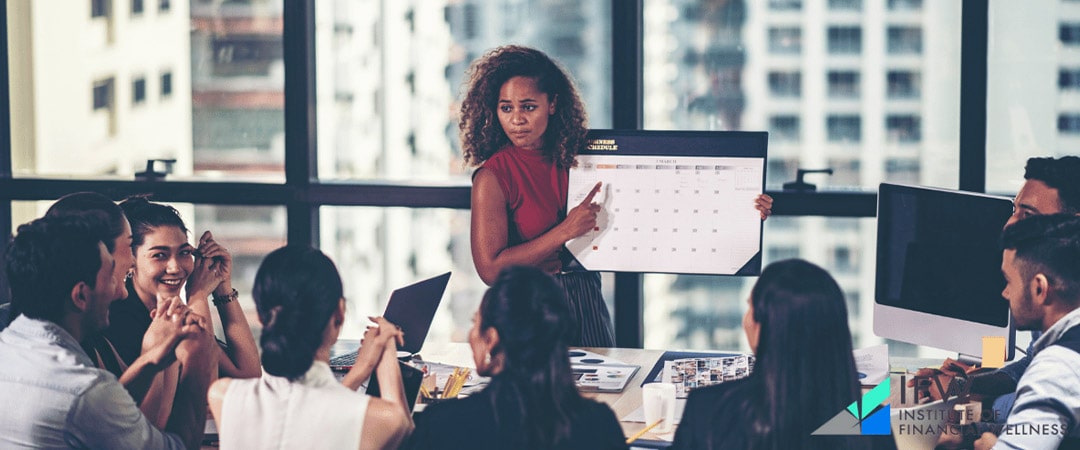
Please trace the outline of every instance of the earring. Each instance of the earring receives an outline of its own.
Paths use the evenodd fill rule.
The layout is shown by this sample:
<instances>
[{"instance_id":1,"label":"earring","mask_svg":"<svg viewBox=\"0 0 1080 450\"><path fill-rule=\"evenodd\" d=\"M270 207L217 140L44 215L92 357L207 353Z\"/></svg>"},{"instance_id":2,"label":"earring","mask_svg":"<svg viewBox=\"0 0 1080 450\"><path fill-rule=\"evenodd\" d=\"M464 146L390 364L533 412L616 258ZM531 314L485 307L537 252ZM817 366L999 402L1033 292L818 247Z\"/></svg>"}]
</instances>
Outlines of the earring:
<instances>
[{"instance_id":1,"label":"earring","mask_svg":"<svg viewBox=\"0 0 1080 450\"><path fill-rule=\"evenodd\" d=\"M133 271L134 270L130 270L126 273L125 277L125 281L132 279L134 274Z\"/></svg>"},{"instance_id":2,"label":"earring","mask_svg":"<svg viewBox=\"0 0 1080 450\"><path fill-rule=\"evenodd\" d=\"M484 361L485 365L490 365L491 363L491 359L492 359L490 351L485 354Z\"/></svg>"}]
</instances>

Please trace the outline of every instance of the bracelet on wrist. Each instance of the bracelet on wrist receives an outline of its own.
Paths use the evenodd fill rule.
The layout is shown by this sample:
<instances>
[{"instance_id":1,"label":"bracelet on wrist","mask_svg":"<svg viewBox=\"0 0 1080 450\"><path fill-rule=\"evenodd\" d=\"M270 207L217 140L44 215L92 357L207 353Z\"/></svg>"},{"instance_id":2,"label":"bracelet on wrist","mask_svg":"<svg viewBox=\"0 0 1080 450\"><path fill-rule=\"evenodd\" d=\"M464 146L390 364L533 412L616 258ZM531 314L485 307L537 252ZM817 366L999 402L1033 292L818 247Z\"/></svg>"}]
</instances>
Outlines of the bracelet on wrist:
<instances>
[{"instance_id":1,"label":"bracelet on wrist","mask_svg":"<svg viewBox=\"0 0 1080 450\"><path fill-rule=\"evenodd\" d=\"M234 301L238 299L238 292L234 287L229 294L225 295L218 295L215 291L212 295L212 301L214 305L219 307Z\"/></svg>"}]
</instances>

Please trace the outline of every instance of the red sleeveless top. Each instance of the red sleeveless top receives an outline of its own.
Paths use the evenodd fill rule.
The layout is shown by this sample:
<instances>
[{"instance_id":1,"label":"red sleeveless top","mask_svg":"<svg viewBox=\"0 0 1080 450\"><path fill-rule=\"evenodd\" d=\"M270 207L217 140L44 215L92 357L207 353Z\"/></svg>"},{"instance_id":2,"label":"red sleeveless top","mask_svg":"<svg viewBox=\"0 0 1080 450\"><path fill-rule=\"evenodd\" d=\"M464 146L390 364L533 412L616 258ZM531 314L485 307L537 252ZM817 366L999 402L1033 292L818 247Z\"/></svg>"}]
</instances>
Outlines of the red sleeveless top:
<instances>
[{"instance_id":1,"label":"red sleeveless top","mask_svg":"<svg viewBox=\"0 0 1080 450\"><path fill-rule=\"evenodd\" d=\"M568 186L568 169L559 167L537 151L508 146L497 152L482 165L482 169L489 170L497 179L506 200L506 205L509 222L508 243L511 246L534 239L551 229L565 217Z\"/></svg>"}]
</instances>

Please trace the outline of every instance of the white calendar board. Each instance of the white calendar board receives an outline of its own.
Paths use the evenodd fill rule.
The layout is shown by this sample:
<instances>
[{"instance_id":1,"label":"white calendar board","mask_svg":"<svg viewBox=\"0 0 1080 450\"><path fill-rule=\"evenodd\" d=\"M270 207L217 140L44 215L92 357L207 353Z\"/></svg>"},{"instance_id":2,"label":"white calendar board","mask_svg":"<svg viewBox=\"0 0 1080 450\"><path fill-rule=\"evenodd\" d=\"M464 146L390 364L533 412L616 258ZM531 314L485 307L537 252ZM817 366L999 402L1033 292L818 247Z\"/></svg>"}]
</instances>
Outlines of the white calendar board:
<instances>
[{"instance_id":1,"label":"white calendar board","mask_svg":"<svg viewBox=\"0 0 1080 450\"><path fill-rule=\"evenodd\" d=\"M566 247L582 266L588 270L709 274L755 274L760 272L761 226L760 212L754 207L755 198L762 192L765 156L700 156L627 154L625 143L607 145L618 150L598 154L586 153L578 156L578 165L569 172L568 209L578 205L599 181L603 187L593 200L602 206L595 230L568 242ZM678 143L669 136L664 136L664 143ZM723 148L716 148L714 154L723 154Z\"/></svg>"}]
</instances>

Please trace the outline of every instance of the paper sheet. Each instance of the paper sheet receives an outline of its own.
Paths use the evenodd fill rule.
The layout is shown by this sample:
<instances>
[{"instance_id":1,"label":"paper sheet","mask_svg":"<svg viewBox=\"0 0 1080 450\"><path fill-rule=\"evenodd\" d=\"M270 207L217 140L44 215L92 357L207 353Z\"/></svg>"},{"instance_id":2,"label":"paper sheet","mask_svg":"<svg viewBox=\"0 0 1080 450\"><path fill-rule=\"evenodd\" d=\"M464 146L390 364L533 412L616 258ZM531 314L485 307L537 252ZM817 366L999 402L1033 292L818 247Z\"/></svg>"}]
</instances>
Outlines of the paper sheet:
<instances>
[{"instance_id":1,"label":"paper sheet","mask_svg":"<svg viewBox=\"0 0 1080 450\"><path fill-rule=\"evenodd\" d=\"M889 365L888 344L881 344L875 346L854 350L853 355L858 373L860 384L865 386L870 385L877 385L886 379L889 375L890 363Z\"/></svg>"}]
</instances>

